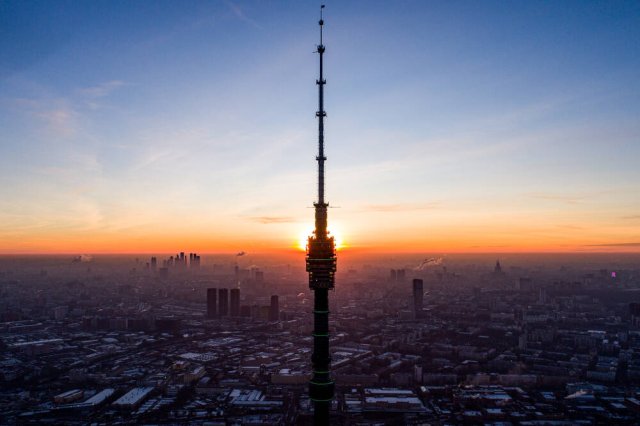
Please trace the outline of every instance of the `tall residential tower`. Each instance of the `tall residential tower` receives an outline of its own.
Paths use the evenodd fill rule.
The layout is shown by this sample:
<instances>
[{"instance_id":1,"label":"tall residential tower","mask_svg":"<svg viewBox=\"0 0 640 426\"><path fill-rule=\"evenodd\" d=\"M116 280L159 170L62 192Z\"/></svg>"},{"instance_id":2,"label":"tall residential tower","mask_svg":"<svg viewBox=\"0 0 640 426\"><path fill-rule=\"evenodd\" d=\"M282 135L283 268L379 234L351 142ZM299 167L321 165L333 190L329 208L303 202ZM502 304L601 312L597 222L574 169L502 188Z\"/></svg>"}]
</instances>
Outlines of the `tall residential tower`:
<instances>
[{"instance_id":1,"label":"tall residential tower","mask_svg":"<svg viewBox=\"0 0 640 426\"><path fill-rule=\"evenodd\" d=\"M314 406L314 425L328 425L331 402L334 394L334 384L330 374L329 334L328 319L329 312L328 291L334 288L336 265L336 255L334 238L327 232L327 211L328 205L324 197L324 163L327 159L324 155L324 121L325 117L323 91L326 82L323 78L323 54L325 50L322 39L323 22L322 11L325 5L321 5L320 26L320 44L316 47L319 55L319 78L316 82L319 92L319 108L316 114L318 121L318 155L316 159L318 163L318 200L314 203L315 211L315 232L308 238L306 262L306 269L309 274L309 286L314 292L314 327L313 336L314 346L312 358L313 375L309 385L309 394Z\"/></svg>"},{"instance_id":2,"label":"tall residential tower","mask_svg":"<svg viewBox=\"0 0 640 426\"><path fill-rule=\"evenodd\" d=\"M422 313L423 307L423 279L413 279L413 291L414 313L414 318L420 318Z\"/></svg>"}]
</instances>

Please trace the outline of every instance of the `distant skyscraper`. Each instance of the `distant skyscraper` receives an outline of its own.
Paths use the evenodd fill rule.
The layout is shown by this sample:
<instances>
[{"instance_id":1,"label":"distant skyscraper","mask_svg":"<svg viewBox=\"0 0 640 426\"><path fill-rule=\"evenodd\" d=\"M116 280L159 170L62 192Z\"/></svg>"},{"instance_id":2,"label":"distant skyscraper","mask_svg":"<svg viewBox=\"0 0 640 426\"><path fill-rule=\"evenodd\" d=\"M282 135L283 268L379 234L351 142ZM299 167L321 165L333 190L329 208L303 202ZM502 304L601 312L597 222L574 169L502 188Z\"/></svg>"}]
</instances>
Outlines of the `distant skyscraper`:
<instances>
[{"instance_id":1,"label":"distant skyscraper","mask_svg":"<svg viewBox=\"0 0 640 426\"><path fill-rule=\"evenodd\" d=\"M270 308L269 321L278 321L279 317L279 300L278 295L272 295L271 298Z\"/></svg>"},{"instance_id":2,"label":"distant skyscraper","mask_svg":"<svg viewBox=\"0 0 640 426\"><path fill-rule=\"evenodd\" d=\"M235 288L230 290L230 315L233 317L238 317L240 314L240 289Z\"/></svg>"},{"instance_id":3,"label":"distant skyscraper","mask_svg":"<svg viewBox=\"0 0 640 426\"><path fill-rule=\"evenodd\" d=\"M312 368L313 373L309 386L309 394L314 406L314 425L330 425L330 409L334 394L334 384L330 372L329 333L329 324L328 317L329 313L328 290L334 288L336 265L336 255L334 238L328 235L327 224L327 213L328 205L325 201L324 192L324 163L326 159L324 152L324 118L327 114L324 110L324 86L326 82L323 77L323 54L325 50L322 40L322 31L323 27L322 10L324 4L321 8L320 27L320 44L316 47L319 55L319 78L316 82L319 90L319 108L316 114L318 118L318 147L319 151L316 159L318 163L318 201L314 203L315 211L315 231L308 239L307 248L306 269L309 274L309 286L314 292L314 318Z\"/></svg>"},{"instance_id":4,"label":"distant skyscraper","mask_svg":"<svg viewBox=\"0 0 640 426\"><path fill-rule=\"evenodd\" d=\"M390 277L389 277L391 282L396 282L397 280L397 273L395 269L391 269L390 272Z\"/></svg>"},{"instance_id":5,"label":"distant skyscraper","mask_svg":"<svg viewBox=\"0 0 640 426\"><path fill-rule=\"evenodd\" d=\"M150 266L152 271L155 272L157 269L157 258L155 257L151 257Z\"/></svg>"},{"instance_id":6,"label":"distant skyscraper","mask_svg":"<svg viewBox=\"0 0 640 426\"><path fill-rule=\"evenodd\" d=\"M219 291L218 310L218 315L222 317L223 316L228 316L229 312L229 293L228 289L224 289L222 287Z\"/></svg>"},{"instance_id":7,"label":"distant skyscraper","mask_svg":"<svg viewBox=\"0 0 640 426\"><path fill-rule=\"evenodd\" d=\"M406 276L405 269L399 269L396 271L397 277L397 281L400 282L404 282Z\"/></svg>"},{"instance_id":8,"label":"distant skyscraper","mask_svg":"<svg viewBox=\"0 0 640 426\"><path fill-rule=\"evenodd\" d=\"M415 318L420 317L423 307L423 279L413 279L413 294L414 310L414 314Z\"/></svg>"},{"instance_id":9,"label":"distant skyscraper","mask_svg":"<svg viewBox=\"0 0 640 426\"><path fill-rule=\"evenodd\" d=\"M200 266L200 256L195 253L190 253L189 256L189 267L192 269L198 269Z\"/></svg>"},{"instance_id":10,"label":"distant skyscraper","mask_svg":"<svg viewBox=\"0 0 640 426\"><path fill-rule=\"evenodd\" d=\"M502 273L502 269L499 260L497 260L494 268L494 272L495 274L499 274Z\"/></svg>"},{"instance_id":11,"label":"distant skyscraper","mask_svg":"<svg viewBox=\"0 0 640 426\"><path fill-rule=\"evenodd\" d=\"M211 319L215 318L217 314L217 288L207 288L207 318Z\"/></svg>"}]
</instances>

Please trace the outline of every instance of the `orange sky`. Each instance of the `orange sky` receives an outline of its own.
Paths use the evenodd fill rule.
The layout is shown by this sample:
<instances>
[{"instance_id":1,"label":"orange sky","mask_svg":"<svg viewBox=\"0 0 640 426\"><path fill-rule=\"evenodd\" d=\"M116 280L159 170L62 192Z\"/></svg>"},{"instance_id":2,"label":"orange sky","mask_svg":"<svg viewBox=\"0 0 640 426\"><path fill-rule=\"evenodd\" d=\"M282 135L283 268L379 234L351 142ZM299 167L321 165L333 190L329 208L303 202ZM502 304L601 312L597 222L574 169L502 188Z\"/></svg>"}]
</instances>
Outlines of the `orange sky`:
<instances>
[{"instance_id":1,"label":"orange sky","mask_svg":"<svg viewBox=\"0 0 640 426\"><path fill-rule=\"evenodd\" d=\"M626 237L632 228L612 225L589 229L575 225L571 226L520 223L497 219L479 224L457 220L447 223L434 219L432 223L427 220L416 224L394 214L389 214L386 221L373 220L366 224L363 217L351 227L343 217L334 232L340 250L355 252L471 253L512 252L640 252L640 244L628 244ZM312 226L299 223L261 223L249 222L242 225L230 224L228 230L203 227L206 231L199 232L195 223L173 229L168 226L163 230L155 230L128 228L118 230L82 230L64 229L28 234L4 236L0 240L1 254L24 253L174 253L178 251L210 253L246 251L253 252L283 252L301 250L305 235L309 235Z\"/></svg>"}]
</instances>

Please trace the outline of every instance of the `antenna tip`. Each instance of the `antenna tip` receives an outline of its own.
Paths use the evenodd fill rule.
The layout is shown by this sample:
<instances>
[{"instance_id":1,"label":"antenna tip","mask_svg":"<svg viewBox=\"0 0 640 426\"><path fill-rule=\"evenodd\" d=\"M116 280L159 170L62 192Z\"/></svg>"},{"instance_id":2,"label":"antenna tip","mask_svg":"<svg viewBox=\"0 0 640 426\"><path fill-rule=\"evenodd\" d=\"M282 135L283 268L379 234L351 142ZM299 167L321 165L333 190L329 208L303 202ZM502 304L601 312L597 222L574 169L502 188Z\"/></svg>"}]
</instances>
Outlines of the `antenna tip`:
<instances>
[{"instance_id":1,"label":"antenna tip","mask_svg":"<svg viewBox=\"0 0 640 426\"><path fill-rule=\"evenodd\" d=\"M321 27L324 23L324 22L321 18L321 20L319 20L319 24Z\"/></svg>"}]
</instances>

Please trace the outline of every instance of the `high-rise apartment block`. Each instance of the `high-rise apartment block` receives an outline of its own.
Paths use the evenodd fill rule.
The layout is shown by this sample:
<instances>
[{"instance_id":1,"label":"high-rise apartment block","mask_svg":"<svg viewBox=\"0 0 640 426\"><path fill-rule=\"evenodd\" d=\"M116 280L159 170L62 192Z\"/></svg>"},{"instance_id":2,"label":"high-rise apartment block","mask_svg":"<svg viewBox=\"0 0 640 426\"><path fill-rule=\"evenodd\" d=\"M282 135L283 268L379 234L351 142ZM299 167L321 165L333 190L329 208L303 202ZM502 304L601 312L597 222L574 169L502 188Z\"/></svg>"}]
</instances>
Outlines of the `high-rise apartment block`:
<instances>
[{"instance_id":1,"label":"high-rise apartment block","mask_svg":"<svg viewBox=\"0 0 640 426\"><path fill-rule=\"evenodd\" d=\"M217 288L207 288L207 318L212 319L217 316Z\"/></svg>"},{"instance_id":2,"label":"high-rise apartment block","mask_svg":"<svg viewBox=\"0 0 640 426\"><path fill-rule=\"evenodd\" d=\"M279 300L278 295L272 295L271 298L270 302L270 306L269 321L278 321L279 319Z\"/></svg>"},{"instance_id":3,"label":"high-rise apartment block","mask_svg":"<svg viewBox=\"0 0 640 426\"><path fill-rule=\"evenodd\" d=\"M414 314L414 318L418 318L421 316L423 308L423 279L413 279L413 292Z\"/></svg>"}]
</instances>

